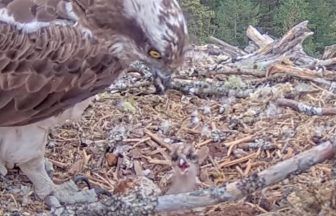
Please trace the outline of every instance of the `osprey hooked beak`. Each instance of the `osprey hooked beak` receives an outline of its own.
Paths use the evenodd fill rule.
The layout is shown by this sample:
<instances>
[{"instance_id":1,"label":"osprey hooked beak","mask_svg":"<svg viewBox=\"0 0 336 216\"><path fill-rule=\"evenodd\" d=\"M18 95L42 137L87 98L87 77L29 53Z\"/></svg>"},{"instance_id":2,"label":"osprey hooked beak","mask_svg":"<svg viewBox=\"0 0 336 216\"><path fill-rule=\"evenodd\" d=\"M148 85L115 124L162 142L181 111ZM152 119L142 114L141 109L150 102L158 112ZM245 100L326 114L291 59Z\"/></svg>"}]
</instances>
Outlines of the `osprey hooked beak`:
<instances>
[{"instance_id":1,"label":"osprey hooked beak","mask_svg":"<svg viewBox=\"0 0 336 216\"><path fill-rule=\"evenodd\" d=\"M164 94L166 90L170 87L171 79L171 75L173 72L169 70L171 69L162 68L152 67L151 70L152 73L154 78L154 85L156 89L156 93L159 94Z\"/></svg>"}]
</instances>

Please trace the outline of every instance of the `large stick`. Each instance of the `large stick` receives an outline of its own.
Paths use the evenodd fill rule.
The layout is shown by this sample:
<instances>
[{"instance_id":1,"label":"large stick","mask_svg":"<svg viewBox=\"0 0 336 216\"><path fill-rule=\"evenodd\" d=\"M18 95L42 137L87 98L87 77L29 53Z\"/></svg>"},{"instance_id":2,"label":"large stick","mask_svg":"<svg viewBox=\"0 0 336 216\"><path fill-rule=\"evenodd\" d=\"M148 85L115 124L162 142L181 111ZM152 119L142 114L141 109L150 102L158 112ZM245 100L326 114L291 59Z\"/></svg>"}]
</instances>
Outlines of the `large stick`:
<instances>
[{"instance_id":1,"label":"large stick","mask_svg":"<svg viewBox=\"0 0 336 216\"><path fill-rule=\"evenodd\" d=\"M282 98L276 101L279 106L288 107L292 108L294 110L311 116L316 115L320 116L325 115L336 115L336 108L334 107L317 107L311 106L294 100Z\"/></svg>"},{"instance_id":2,"label":"large stick","mask_svg":"<svg viewBox=\"0 0 336 216\"><path fill-rule=\"evenodd\" d=\"M225 52L231 56L235 58L235 57L240 56L248 54L247 53L240 49L225 42L219 39L212 36L210 36L209 39L210 41L220 45Z\"/></svg>"},{"instance_id":3,"label":"large stick","mask_svg":"<svg viewBox=\"0 0 336 216\"><path fill-rule=\"evenodd\" d=\"M259 46L259 48L262 48L274 42L274 40L270 37L267 35L262 35L257 29L250 25L247 30L246 33L247 37Z\"/></svg>"}]
</instances>

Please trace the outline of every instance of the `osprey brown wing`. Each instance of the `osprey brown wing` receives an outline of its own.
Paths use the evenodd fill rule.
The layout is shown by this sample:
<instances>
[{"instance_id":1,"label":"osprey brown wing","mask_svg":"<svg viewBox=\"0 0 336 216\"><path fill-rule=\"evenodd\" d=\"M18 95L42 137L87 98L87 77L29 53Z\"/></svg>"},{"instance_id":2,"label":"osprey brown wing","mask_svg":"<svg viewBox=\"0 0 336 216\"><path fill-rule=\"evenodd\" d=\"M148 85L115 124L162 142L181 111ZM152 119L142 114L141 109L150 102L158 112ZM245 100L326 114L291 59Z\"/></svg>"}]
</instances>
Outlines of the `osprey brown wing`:
<instances>
[{"instance_id":1,"label":"osprey brown wing","mask_svg":"<svg viewBox=\"0 0 336 216\"><path fill-rule=\"evenodd\" d=\"M19 30L15 27L4 23L0 23L0 126L18 126L36 122L57 114L77 103L103 90L118 76L122 69L118 59L109 54L108 48L110 44L95 43L84 37L80 31L74 28L65 26L55 26L43 28L33 33L25 33Z\"/></svg>"}]
</instances>

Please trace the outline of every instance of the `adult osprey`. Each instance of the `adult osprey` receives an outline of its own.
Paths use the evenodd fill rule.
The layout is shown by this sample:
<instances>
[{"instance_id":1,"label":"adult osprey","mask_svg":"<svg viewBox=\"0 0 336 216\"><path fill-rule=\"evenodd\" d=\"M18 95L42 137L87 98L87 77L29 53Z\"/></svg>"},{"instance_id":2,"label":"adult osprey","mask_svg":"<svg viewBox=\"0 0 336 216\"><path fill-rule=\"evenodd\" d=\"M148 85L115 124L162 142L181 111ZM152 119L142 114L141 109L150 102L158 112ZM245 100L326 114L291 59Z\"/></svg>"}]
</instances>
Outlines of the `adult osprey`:
<instances>
[{"instance_id":1,"label":"adult osprey","mask_svg":"<svg viewBox=\"0 0 336 216\"><path fill-rule=\"evenodd\" d=\"M18 165L25 175L32 181L38 196L43 199L61 189L51 181L46 172L44 162L44 153L47 134L47 130L54 125L79 114L77 107L81 112L88 99L108 87L129 64L135 60L142 60L152 67L156 74L156 79L161 86L168 80L172 71L181 64L187 41L187 28L180 8L176 0L0 0L0 173L6 175L7 169ZM62 199L60 195L56 198Z\"/></svg>"}]
</instances>

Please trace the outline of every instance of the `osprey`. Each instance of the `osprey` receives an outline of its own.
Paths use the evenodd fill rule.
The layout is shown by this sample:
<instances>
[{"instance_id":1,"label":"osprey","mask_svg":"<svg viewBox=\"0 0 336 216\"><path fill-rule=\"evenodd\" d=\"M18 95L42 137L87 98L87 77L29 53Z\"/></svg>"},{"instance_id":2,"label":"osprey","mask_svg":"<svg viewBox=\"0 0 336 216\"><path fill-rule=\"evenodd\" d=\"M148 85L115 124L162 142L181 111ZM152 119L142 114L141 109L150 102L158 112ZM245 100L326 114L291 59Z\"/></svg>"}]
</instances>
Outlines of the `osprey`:
<instances>
[{"instance_id":1,"label":"osprey","mask_svg":"<svg viewBox=\"0 0 336 216\"><path fill-rule=\"evenodd\" d=\"M8 169L17 165L32 182L36 193L42 200L53 194L57 198L62 201L62 195L67 191L57 192L64 189L59 185L55 185L47 174L45 166L44 153L49 128L68 119L74 119L79 117L89 102L91 97L107 88L129 64L136 60L140 60L148 64L154 73L158 86L162 90L169 79L172 72L182 63L187 41L187 30L183 14L176 0L0 0L0 174L5 175Z\"/></svg>"}]
</instances>

